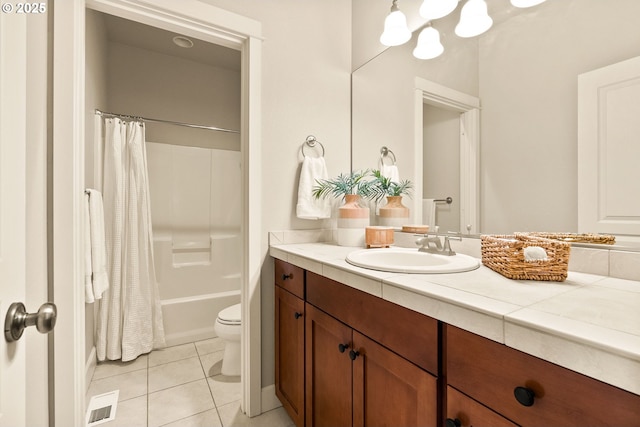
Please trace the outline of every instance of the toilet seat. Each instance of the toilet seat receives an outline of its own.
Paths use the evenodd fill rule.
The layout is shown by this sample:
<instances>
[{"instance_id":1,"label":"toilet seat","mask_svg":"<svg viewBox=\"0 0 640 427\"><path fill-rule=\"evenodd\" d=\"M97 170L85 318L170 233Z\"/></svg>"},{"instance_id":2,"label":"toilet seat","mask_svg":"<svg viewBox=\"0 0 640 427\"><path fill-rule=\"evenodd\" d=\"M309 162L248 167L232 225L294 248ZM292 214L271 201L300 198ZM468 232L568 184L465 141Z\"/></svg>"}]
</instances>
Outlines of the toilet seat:
<instances>
[{"instance_id":1,"label":"toilet seat","mask_svg":"<svg viewBox=\"0 0 640 427\"><path fill-rule=\"evenodd\" d=\"M241 325L241 304L235 304L224 309L219 312L217 317L217 321L222 324L229 325Z\"/></svg>"}]
</instances>

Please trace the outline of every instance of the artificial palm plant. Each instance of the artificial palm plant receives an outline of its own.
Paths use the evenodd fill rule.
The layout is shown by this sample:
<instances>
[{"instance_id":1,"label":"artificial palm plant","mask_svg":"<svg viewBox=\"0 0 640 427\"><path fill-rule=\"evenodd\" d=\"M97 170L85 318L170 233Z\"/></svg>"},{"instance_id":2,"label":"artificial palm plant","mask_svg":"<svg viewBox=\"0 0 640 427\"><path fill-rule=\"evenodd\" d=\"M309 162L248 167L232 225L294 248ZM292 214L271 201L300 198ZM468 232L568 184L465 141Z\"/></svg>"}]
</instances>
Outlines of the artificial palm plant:
<instances>
[{"instance_id":1,"label":"artificial palm plant","mask_svg":"<svg viewBox=\"0 0 640 427\"><path fill-rule=\"evenodd\" d=\"M340 198L344 199L346 195L358 195L365 198L369 198L370 184L364 179L371 174L368 169L363 171L357 171L346 174L341 174L336 178L324 180L316 180L317 185L313 187L312 193L315 198L325 198L329 196L336 198Z\"/></svg>"},{"instance_id":2,"label":"artificial palm plant","mask_svg":"<svg viewBox=\"0 0 640 427\"><path fill-rule=\"evenodd\" d=\"M372 180L366 182L364 192L366 197L378 203L386 196L399 196L406 195L410 196L414 185L408 180L403 180L399 182L392 181L390 178L383 176L380 170L374 170L370 173L373 178Z\"/></svg>"}]
</instances>

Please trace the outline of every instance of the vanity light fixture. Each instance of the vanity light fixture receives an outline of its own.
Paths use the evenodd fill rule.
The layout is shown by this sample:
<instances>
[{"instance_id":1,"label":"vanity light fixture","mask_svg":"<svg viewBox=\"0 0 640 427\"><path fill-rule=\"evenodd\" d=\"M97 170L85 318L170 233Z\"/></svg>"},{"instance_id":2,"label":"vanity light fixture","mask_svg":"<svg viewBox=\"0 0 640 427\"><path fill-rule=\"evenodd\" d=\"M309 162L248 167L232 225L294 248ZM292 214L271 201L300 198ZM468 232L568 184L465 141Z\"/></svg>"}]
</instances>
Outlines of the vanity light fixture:
<instances>
[{"instance_id":1,"label":"vanity light fixture","mask_svg":"<svg viewBox=\"0 0 640 427\"><path fill-rule=\"evenodd\" d=\"M468 0L461 10L460 20L454 29L457 36L467 38L477 36L487 31L492 26L493 22L492 18L488 14L487 5L485 0Z\"/></svg>"},{"instance_id":2,"label":"vanity light fixture","mask_svg":"<svg viewBox=\"0 0 640 427\"><path fill-rule=\"evenodd\" d=\"M535 6L542 3L547 0L511 0L511 4L515 7L522 8L526 8Z\"/></svg>"},{"instance_id":3,"label":"vanity light fixture","mask_svg":"<svg viewBox=\"0 0 640 427\"><path fill-rule=\"evenodd\" d=\"M413 52L414 57L421 59L433 59L443 54L444 48L440 41L440 35L437 29L433 28L430 23L427 27L422 30L418 38L417 44Z\"/></svg>"},{"instance_id":4,"label":"vanity light fixture","mask_svg":"<svg viewBox=\"0 0 640 427\"><path fill-rule=\"evenodd\" d=\"M420 16L424 18L429 20L438 19L444 17L448 15L455 10L458 4L459 0L424 0L419 10Z\"/></svg>"},{"instance_id":5,"label":"vanity light fixture","mask_svg":"<svg viewBox=\"0 0 640 427\"><path fill-rule=\"evenodd\" d=\"M384 31L380 37L380 42L386 46L398 46L407 42L411 37L411 32L408 27L406 17L399 9L397 5L397 0L393 0L391 10L388 16L386 17L384 25Z\"/></svg>"}]
</instances>

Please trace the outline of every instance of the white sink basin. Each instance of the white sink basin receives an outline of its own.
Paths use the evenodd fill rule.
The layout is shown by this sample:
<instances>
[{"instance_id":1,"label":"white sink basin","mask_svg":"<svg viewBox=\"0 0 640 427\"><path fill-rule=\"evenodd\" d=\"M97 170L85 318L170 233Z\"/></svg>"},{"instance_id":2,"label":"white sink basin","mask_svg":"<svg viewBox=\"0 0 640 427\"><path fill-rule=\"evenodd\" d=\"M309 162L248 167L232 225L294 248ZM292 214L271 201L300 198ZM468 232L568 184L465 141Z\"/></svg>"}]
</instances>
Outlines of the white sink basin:
<instances>
[{"instance_id":1,"label":"white sink basin","mask_svg":"<svg viewBox=\"0 0 640 427\"><path fill-rule=\"evenodd\" d=\"M421 252L416 249L404 248L380 248L378 249L366 249L354 251L347 255L346 260L349 263L356 266L379 271L405 273L430 274L452 273L468 271L476 269L480 266L480 260L463 254L458 254L450 256Z\"/></svg>"}]
</instances>

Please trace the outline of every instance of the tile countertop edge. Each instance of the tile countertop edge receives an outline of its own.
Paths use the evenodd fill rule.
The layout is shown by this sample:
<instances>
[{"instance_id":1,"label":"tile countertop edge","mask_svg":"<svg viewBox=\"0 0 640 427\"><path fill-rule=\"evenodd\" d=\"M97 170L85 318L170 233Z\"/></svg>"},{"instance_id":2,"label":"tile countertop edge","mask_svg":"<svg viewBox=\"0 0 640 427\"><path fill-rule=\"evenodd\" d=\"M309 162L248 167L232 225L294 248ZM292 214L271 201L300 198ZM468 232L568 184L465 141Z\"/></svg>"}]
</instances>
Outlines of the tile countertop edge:
<instances>
[{"instance_id":1,"label":"tile countertop edge","mask_svg":"<svg viewBox=\"0 0 640 427\"><path fill-rule=\"evenodd\" d=\"M450 304L462 311L468 311L471 317L478 315L489 316L502 324L502 331L497 331L495 326L486 331L481 328L473 328L469 329L468 325L451 323L464 329L540 358L613 385L636 394L640 394L640 336L626 334L638 340L629 345L619 343L624 341L610 337L601 341L592 339L584 329L579 333L563 325L558 329L547 322L543 325L533 323L530 312L541 313L522 306L513 305L513 310L508 309L511 304L505 303L500 311L488 311L480 306L474 307L467 302L456 302L444 295L442 299L431 293L418 292L402 285L403 278L412 275L390 275L386 277L374 276L356 267L338 261L341 255L323 256L313 251L314 246L298 245L270 245L270 256L294 264L322 275L323 266L342 268L345 272L381 282L383 290L390 286L399 290L415 294L438 303ZM535 341L527 343L525 339L516 338L516 331L528 332ZM424 313L445 322L450 323L438 313ZM618 369L609 369L604 365L613 362L618 364ZM570 354L557 351L554 346L562 346L566 351L573 350ZM384 298L414 310L402 301ZM576 353L576 349L582 352L586 350L590 354ZM345 253L357 248L344 248ZM596 327L606 332L608 328ZM611 330L616 334L620 331Z\"/></svg>"},{"instance_id":2,"label":"tile countertop edge","mask_svg":"<svg viewBox=\"0 0 640 427\"><path fill-rule=\"evenodd\" d=\"M640 337L623 332L592 325L551 314L525 308L505 316L504 322L505 344L508 346L628 391L640 395Z\"/></svg>"}]
</instances>

